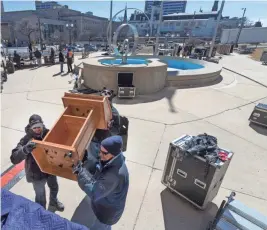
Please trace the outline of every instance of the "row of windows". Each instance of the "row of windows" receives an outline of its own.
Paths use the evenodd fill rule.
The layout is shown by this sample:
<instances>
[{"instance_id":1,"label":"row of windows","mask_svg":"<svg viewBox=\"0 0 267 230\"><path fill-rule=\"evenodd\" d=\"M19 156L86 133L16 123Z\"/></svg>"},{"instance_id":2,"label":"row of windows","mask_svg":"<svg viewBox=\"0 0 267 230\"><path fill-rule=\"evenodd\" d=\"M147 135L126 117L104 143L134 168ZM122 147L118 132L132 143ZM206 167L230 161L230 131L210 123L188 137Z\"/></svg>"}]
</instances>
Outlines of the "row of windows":
<instances>
[{"instance_id":1,"label":"row of windows","mask_svg":"<svg viewBox=\"0 0 267 230\"><path fill-rule=\"evenodd\" d=\"M62 25L57 25L47 24L42 25L44 26L44 31L47 31L49 33L54 33L56 31L63 32L64 30L64 26Z\"/></svg>"},{"instance_id":2,"label":"row of windows","mask_svg":"<svg viewBox=\"0 0 267 230\"><path fill-rule=\"evenodd\" d=\"M166 27L182 26L200 26L205 25L206 22L204 21L187 21L183 22L179 21L177 22L165 22L162 24Z\"/></svg>"}]
</instances>

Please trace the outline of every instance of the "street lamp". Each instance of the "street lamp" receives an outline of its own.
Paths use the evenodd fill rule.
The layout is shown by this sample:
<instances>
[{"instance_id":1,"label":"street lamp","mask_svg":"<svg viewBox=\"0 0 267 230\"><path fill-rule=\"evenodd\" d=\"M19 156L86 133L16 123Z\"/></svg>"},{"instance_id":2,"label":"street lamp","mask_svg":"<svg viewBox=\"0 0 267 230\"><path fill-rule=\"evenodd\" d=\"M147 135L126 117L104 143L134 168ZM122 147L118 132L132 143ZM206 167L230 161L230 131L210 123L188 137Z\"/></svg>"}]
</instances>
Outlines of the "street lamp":
<instances>
[{"instance_id":1,"label":"street lamp","mask_svg":"<svg viewBox=\"0 0 267 230\"><path fill-rule=\"evenodd\" d=\"M244 19L246 11L246 8L242 8L243 12L242 19L239 31L238 32L237 37L235 43L235 47L239 46L238 45L239 38L244 25Z\"/></svg>"},{"instance_id":2,"label":"street lamp","mask_svg":"<svg viewBox=\"0 0 267 230\"><path fill-rule=\"evenodd\" d=\"M66 28L69 29L69 45L71 45L71 30L72 30L74 25L71 23L67 24L66 23Z\"/></svg>"}]
</instances>

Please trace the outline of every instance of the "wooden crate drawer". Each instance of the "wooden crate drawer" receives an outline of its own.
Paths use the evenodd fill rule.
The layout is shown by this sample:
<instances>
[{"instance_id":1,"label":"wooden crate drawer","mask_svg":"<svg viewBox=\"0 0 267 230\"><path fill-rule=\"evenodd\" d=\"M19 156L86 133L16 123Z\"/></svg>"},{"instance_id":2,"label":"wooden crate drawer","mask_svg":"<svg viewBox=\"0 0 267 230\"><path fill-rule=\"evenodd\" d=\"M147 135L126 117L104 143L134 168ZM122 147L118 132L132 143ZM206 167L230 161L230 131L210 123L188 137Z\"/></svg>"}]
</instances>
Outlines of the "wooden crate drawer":
<instances>
[{"instance_id":1,"label":"wooden crate drawer","mask_svg":"<svg viewBox=\"0 0 267 230\"><path fill-rule=\"evenodd\" d=\"M65 110L46 136L43 141L35 141L37 145L33 152L33 155L42 172L74 180L76 179L72 172L72 166L77 163L77 161L83 159L85 149L91 140L97 128L98 129L107 129L107 123L112 117L111 109L107 98L97 96L89 97L72 94L66 94L62 99L64 104Z\"/></svg>"}]
</instances>

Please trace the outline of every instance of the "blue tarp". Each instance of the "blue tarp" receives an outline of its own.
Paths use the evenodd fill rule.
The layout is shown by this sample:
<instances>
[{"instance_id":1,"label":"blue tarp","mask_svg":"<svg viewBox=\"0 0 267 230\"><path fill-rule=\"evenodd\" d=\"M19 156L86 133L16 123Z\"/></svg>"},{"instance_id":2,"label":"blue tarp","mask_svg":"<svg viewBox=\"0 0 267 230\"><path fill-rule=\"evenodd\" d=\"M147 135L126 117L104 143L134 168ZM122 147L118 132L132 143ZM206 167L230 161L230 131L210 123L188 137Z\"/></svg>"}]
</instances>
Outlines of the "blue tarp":
<instances>
[{"instance_id":1,"label":"blue tarp","mask_svg":"<svg viewBox=\"0 0 267 230\"><path fill-rule=\"evenodd\" d=\"M86 227L72 222L66 219L61 217L56 214L46 210L40 205L29 200L21 196L15 195L7 190L3 189L1 191L1 220L2 230L11 230L15 229L24 230L82 230L89 230Z\"/></svg>"}]
</instances>

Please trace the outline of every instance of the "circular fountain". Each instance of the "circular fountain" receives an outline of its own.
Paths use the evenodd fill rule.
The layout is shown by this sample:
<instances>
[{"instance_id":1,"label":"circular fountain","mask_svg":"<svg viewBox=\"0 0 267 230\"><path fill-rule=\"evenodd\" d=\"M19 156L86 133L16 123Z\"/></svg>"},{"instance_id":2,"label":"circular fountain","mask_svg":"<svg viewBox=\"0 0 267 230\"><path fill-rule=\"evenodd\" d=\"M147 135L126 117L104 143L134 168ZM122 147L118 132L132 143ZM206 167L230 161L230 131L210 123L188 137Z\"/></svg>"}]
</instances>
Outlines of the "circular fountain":
<instances>
[{"instance_id":1,"label":"circular fountain","mask_svg":"<svg viewBox=\"0 0 267 230\"><path fill-rule=\"evenodd\" d=\"M133 56L138 40L138 34L135 26L126 23L118 27L113 37L113 41L114 57L99 57L87 59L83 63L83 72L82 77L84 81L84 86L98 90L106 87L117 92L118 88L118 74L125 73L130 73L133 77L131 84L136 87L136 95L141 94L140 95L154 93L162 89L166 86L185 87L192 87L201 86L214 83L221 78L220 73L222 68L220 65L196 59L179 58L164 56ZM129 52L129 43L128 38L124 40L121 50L118 50L117 44L117 38L120 31L124 26L129 26L134 34L134 44L133 49ZM121 11L119 11L113 18L117 16ZM111 36L108 32L107 37Z\"/></svg>"},{"instance_id":2,"label":"circular fountain","mask_svg":"<svg viewBox=\"0 0 267 230\"><path fill-rule=\"evenodd\" d=\"M134 77L133 80L133 84L136 88L136 94L147 94L154 93L162 89L166 86L185 87L194 87L206 85L216 82L220 79L221 66L213 63L194 59L167 57L162 56L158 57L148 56L131 56L124 64L120 58L107 58L100 57L88 59L83 63L84 67L83 75L84 85L91 88L100 90L104 87L106 87L117 91L118 85L118 73L133 73Z\"/></svg>"}]
</instances>

